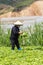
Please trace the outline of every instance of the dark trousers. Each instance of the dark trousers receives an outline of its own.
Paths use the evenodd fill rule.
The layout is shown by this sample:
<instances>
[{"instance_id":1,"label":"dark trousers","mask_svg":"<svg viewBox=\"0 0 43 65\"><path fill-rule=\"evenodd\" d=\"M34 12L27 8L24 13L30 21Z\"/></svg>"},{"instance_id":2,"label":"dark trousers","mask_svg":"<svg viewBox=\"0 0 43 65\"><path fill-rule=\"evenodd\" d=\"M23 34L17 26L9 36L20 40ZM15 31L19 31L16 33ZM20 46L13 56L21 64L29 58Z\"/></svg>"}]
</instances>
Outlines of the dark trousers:
<instances>
[{"instance_id":1,"label":"dark trousers","mask_svg":"<svg viewBox=\"0 0 43 65\"><path fill-rule=\"evenodd\" d=\"M12 50L14 50L16 44L18 50L20 47L18 39L13 40L15 39L13 39L11 40Z\"/></svg>"}]
</instances>

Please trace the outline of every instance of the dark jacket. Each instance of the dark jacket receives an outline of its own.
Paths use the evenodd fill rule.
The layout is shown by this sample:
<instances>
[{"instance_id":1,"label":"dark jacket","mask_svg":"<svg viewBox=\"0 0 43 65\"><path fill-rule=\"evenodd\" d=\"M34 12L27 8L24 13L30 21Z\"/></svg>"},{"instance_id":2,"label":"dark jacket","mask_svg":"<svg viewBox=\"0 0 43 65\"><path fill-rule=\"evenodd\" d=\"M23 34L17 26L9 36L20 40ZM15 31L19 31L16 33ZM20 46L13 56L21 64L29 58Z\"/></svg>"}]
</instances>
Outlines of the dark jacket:
<instances>
[{"instance_id":1,"label":"dark jacket","mask_svg":"<svg viewBox=\"0 0 43 65\"><path fill-rule=\"evenodd\" d=\"M10 39L15 39L13 40L18 39L19 35L18 31L19 33L19 27L18 26L14 26L11 31L11 34Z\"/></svg>"}]
</instances>

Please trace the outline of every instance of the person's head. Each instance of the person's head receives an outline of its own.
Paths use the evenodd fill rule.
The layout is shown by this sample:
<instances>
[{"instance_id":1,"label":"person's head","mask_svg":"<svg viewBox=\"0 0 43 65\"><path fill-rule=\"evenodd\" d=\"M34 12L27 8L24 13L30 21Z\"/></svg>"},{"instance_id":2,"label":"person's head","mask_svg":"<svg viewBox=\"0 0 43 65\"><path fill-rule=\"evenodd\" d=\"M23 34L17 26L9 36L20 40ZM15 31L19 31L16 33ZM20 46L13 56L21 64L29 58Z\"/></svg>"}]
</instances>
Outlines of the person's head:
<instances>
[{"instance_id":1,"label":"person's head","mask_svg":"<svg viewBox=\"0 0 43 65\"><path fill-rule=\"evenodd\" d=\"M16 21L14 24L14 25L19 27L23 25L20 21Z\"/></svg>"}]
</instances>

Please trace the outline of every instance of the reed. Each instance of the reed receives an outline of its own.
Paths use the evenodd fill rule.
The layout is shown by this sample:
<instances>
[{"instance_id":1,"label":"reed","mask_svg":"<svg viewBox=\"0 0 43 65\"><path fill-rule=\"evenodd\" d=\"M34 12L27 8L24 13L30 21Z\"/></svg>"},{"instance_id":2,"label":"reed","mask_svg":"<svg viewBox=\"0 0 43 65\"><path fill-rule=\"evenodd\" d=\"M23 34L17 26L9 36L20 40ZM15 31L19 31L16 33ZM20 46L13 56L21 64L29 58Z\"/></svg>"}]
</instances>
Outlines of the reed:
<instances>
[{"instance_id":1,"label":"reed","mask_svg":"<svg viewBox=\"0 0 43 65\"><path fill-rule=\"evenodd\" d=\"M31 26L29 27L28 28L28 32L26 31L24 31L24 33L20 35L19 40L20 45L24 45L25 46L30 45L34 46L32 45L39 46L43 46L43 23L39 24L35 24L33 27L33 30ZM7 32L9 33L5 34L7 33L4 33L3 28L2 30L0 26L0 46L11 46L10 41L10 34L11 32L9 28Z\"/></svg>"}]
</instances>

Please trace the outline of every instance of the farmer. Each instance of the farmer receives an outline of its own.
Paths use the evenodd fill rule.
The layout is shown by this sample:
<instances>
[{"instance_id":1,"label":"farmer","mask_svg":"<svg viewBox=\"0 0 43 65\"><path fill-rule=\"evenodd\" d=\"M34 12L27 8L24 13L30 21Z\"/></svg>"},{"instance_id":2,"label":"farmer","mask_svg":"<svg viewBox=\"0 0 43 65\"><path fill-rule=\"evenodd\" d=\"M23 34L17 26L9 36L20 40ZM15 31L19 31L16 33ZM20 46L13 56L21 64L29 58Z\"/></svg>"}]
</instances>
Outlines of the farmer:
<instances>
[{"instance_id":1,"label":"farmer","mask_svg":"<svg viewBox=\"0 0 43 65\"><path fill-rule=\"evenodd\" d=\"M21 50L18 39L20 34L22 34L22 32L20 32L19 27L23 24L19 21L18 21L13 24L16 25L12 28L11 33L10 39L11 41L12 46L12 50L14 50L16 44L18 50Z\"/></svg>"}]
</instances>

